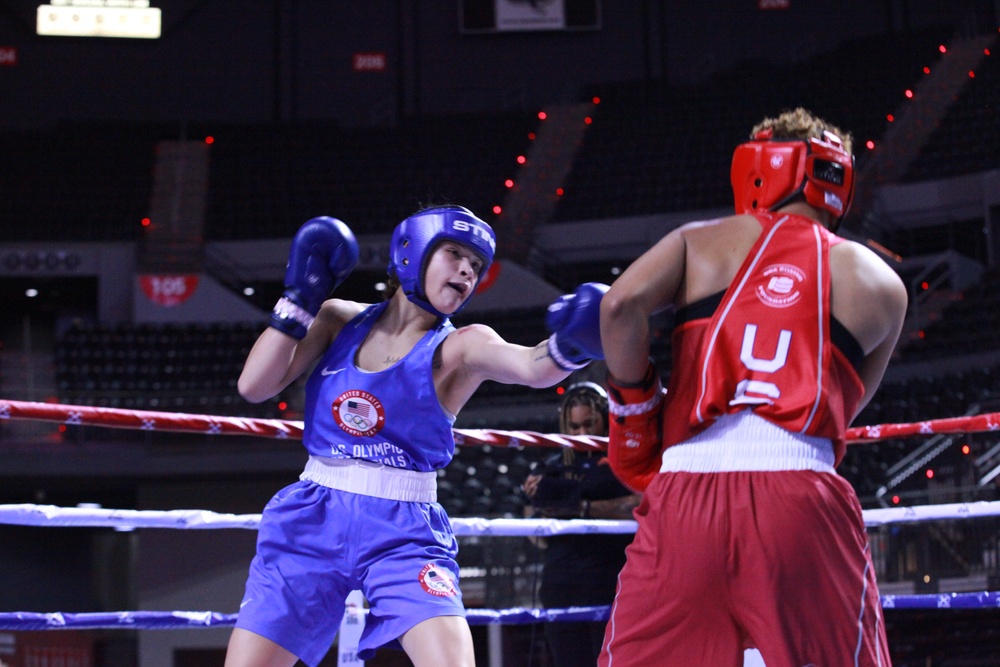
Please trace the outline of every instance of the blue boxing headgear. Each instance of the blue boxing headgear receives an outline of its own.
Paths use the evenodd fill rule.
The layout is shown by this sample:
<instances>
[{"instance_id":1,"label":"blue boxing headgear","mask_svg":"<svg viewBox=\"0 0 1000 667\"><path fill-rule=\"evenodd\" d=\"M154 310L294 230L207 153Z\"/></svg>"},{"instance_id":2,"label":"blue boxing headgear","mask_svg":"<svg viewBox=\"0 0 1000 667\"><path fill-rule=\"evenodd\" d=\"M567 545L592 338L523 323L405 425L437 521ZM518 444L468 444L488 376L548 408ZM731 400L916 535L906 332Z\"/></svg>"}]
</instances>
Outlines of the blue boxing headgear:
<instances>
[{"instance_id":1,"label":"blue boxing headgear","mask_svg":"<svg viewBox=\"0 0 1000 667\"><path fill-rule=\"evenodd\" d=\"M483 260L478 276L480 281L491 264L495 255L496 237L490 225L477 217L470 210L460 206L440 206L423 210L407 218L397 225L393 233L390 245L388 274L397 278L404 293L409 300L435 315L444 318L450 316L435 309L427 299L424 282L424 273L431 254L436 246L443 241L455 241L475 251ZM455 312L468 304L468 297Z\"/></svg>"}]
</instances>

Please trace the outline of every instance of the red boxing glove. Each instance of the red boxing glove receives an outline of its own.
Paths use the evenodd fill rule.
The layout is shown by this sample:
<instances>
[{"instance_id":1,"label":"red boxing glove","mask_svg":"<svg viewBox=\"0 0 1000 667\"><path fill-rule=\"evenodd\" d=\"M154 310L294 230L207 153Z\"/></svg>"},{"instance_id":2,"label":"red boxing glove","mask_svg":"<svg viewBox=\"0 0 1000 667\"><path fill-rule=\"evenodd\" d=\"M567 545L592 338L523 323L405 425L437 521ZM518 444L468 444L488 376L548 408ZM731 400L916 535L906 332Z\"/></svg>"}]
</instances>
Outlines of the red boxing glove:
<instances>
[{"instance_id":1,"label":"red boxing glove","mask_svg":"<svg viewBox=\"0 0 1000 667\"><path fill-rule=\"evenodd\" d=\"M664 389L654 366L651 362L643 379L638 385L623 385L618 383L609 375L607 381L609 397L609 415L608 461L613 471L622 483L634 491L643 492L661 468Z\"/></svg>"}]
</instances>

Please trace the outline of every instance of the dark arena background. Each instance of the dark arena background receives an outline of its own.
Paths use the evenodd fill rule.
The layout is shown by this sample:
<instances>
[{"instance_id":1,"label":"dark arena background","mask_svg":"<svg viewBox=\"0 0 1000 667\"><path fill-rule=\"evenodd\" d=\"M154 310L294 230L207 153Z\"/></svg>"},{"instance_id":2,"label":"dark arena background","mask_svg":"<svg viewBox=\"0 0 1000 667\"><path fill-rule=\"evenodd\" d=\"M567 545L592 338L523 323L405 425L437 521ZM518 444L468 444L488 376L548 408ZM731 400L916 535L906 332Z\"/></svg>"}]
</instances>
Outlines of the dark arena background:
<instances>
[{"instance_id":1,"label":"dark arena background","mask_svg":"<svg viewBox=\"0 0 1000 667\"><path fill-rule=\"evenodd\" d=\"M458 322L485 321L510 341L533 344L544 337L545 306L583 281L611 282L632 260L679 223L722 215L733 208L728 172L733 149L760 118L800 105L854 133L860 185L843 235L873 247L902 277L911 295L906 325L882 387L853 426L923 422L1000 413L1000 3L996 0L417 0L244 0L54 1L0 0L0 503L5 507L259 513L274 490L298 478L306 453L296 440L114 427L72 417L18 419L18 402L296 422L302 418L301 382L266 404L246 404L234 389L244 359L279 294L290 239L301 223L320 214L344 219L359 237L362 260L337 296L374 302L385 273L388 236L397 222L427 203L469 206L498 230L498 268ZM936 594L937 605L885 607L888 636L896 667L1000 665L1000 519L967 511L1000 499L1000 434L987 428L871 439L851 445L839 472L855 486L866 512L911 508L913 519L868 525L882 594L890 600ZM162 530L130 526L30 525L0 522L0 613L82 614L139 610L236 612L255 542L253 530ZM4 622L0 631L0 663L8 667L196 667L222 664L230 628L30 630ZM439 477L439 498L452 517L521 518L523 477L549 450L509 439L497 444L466 442ZM463 587L469 609L537 608L538 551L525 536L460 536ZM560 388L536 390L484 385L458 418L455 428L554 433ZM543 667L549 664L539 623L473 625L478 665ZM670 314L656 317L654 355L665 378L670 373ZM409 665L399 652L381 651L368 665ZM951 515L918 522L921 507L957 507ZM128 37L88 36L116 23L131 26ZM570 378L604 379L600 363ZM980 593L981 605L952 604Z\"/></svg>"}]
</instances>

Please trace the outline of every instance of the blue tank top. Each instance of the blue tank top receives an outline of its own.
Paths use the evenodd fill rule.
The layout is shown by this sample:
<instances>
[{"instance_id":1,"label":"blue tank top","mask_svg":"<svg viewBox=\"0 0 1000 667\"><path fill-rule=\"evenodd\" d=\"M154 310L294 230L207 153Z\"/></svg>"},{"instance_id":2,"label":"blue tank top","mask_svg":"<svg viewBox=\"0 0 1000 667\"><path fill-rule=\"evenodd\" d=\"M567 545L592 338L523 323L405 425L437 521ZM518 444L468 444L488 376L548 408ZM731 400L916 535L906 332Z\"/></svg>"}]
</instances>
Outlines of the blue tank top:
<instances>
[{"instance_id":1,"label":"blue tank top","mask_svg":"<svg viewBox=\"0 0 1000 667\"><path fill-rule=\"evenodd\" d=\"M408 354L390 368L376 372L363 371L354 364L358 351L376 321L387 306L387 302L368 307L346 325L315 367L306 384L303 442L310 454L325 457L362 459L398 468L427 472L446 466L453 457L455 444L452 429L454 418L441 407L434 387L432 361L435 350L454 327L447 318L424 335Z\"/></svg>"}]
</instances>

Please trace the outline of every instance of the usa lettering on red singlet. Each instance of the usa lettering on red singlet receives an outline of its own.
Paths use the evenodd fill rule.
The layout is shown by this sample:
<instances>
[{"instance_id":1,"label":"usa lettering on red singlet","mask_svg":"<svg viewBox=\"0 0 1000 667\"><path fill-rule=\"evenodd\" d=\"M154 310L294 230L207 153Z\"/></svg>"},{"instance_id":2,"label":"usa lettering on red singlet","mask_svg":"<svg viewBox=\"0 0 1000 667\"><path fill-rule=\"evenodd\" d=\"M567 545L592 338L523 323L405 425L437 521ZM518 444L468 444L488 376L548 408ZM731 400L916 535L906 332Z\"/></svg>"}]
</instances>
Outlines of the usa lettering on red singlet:
<instances>
[{"instance_id":1,"label":"usa lettering on red singlet","mask_svg":"<svg viewBox=\"0 0 1000 667\"><path fill-rule=\"evenodd\" d=\"M777 345L774 355L771 359L765 359L755 356L754 351L758 326L749 322L745 327L740 355L740 360L749 371L772 374L786 365L792 336L792 332L784 329L780 331ZM772 404L781 394L779 387L772 382L744 379L738 383L734 397L729 405L745 405ZM749 392L758 396L748 396Z\"/></svg>"}]
</instances>

